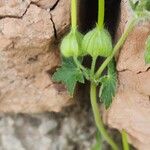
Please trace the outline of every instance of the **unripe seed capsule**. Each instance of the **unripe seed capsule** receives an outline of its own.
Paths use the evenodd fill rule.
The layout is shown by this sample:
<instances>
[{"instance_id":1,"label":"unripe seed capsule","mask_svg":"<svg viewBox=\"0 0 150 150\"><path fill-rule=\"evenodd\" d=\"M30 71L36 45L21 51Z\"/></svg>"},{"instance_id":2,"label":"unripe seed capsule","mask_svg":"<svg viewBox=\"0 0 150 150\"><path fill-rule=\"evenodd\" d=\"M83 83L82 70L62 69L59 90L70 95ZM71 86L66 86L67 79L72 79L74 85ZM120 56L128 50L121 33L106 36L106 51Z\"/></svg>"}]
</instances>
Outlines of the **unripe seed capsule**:
<instances>
[{"instance_id":1,"label":"unripe seed capsule","mask_svg":"<svg viewBox=\"0 0 150 150\"><path fill-rule=\"evenodd\" d=\"M78 29L71 29L71 30L67 36L65 36L61 43L60 50L61 48L61 52L64 57L71 57L75 56L77 57L83 55L82 48L81 50L81 45L83 37L83 35L78 31L76 30Z\"/></svg>"},{"instance_id":2,"label":"unripe seed capsule","mask_svg":"<svg viewBox=\"0 0 150 150\"><path fill-rule=\"evenodd\" d=\"M111 37L109 33L106 29L99 29L99 27L98 26L93 29L93 30L89 32L84 36L82 44L82 48L85 52L86 53L92 56L92 57L103 56L101 57L106 57L110 56L110 55L112 52L112 42Z\"/></svg>"}]
</instances>

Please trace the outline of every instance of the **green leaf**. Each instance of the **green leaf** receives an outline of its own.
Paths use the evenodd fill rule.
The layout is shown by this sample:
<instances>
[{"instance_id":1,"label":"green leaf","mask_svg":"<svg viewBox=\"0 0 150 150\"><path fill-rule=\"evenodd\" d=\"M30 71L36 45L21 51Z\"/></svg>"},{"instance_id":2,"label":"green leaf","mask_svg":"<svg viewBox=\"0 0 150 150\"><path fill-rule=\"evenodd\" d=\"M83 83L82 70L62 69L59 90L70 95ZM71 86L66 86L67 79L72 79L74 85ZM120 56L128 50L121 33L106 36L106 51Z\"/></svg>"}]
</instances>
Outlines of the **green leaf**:
<instances>
[{"instance_id":1,"label":"green leaf","mask_svg":"<svg viewBox=\"0 0 150 150\"><path fill-rule=\"evenodd\" d=\"M142 12L146 11L150 11L150 1L148 0L140 0L140 2L139 0L136 8L136 11L141 11Z\"/></svg>"},{"instance_id":2,"label":"green leaf","mask_svg":"<svg viewBox=\"0 0 150 150\"><path fill-rule=\"evenodd\" d=\"M149 36L146 42L145 52L144 56L145 58L145 62L146 64L150 64L150 36Z\"/></svg>"},{"instance_id":3,"label":"green leaf","mask_svg":"<svg viewBox=\"0 0 150 150\"><path fill-rule=\"evenodd\" d=\"M130 5L133 10L135 10L139 2L140 1L137 1L133 2L133 0L129 0Z\"/></svg>"},{"instance_id":4,"label":"green leaf","mask_svg":"<svg viewBox=\"0 0 150 150\"><path fill-rule=\"evenodd\" d=\"M143 19L143 21L148 20L150 19L150 0L129 0L130 5L132 9L138 18L142 21Z\"/></svg>"},{"instance_id":5,"label":"green leaf","mask_svg":"<svg viewBox=\"0 0 150 150\"><path fill-rule=\"evenodd\" d=\"M79 68L77 68L76 64L75 64L73 59L71 58L63 58L62 62L62 66L59 68L57 70L54 74L53 76L53 80L65 84L66 87L68 91L71 95L73 95L77 82L84 83L84 78L82 73Z\"/></svg>"},{"instance_id":6,"label":"green leaf","mask_svg":"<svg viewBox=\"0 0 150 150\"><path fill-rule=\"evenodd\" d=\"M116 91L117 85L117 75L115 67L115 65L114 61L111 61L108 66L108 72L106 76L103 76L101 80L100 79L101 83L101 87L99 92L99 96L101 100L104 104L107 110L109 108L112 102L112 98L114 97Z\"/></svg>"},{"instance_id":7,"label":"green leaf","mask_svg":"<svg viewBox=\"0 0 150 150\"><path fill-rule=\"evenodd\" d=\"M146 10L149 11L150 11L150 1L148 0L147 1L146 6Z\"/></svg>"}]
</instances>

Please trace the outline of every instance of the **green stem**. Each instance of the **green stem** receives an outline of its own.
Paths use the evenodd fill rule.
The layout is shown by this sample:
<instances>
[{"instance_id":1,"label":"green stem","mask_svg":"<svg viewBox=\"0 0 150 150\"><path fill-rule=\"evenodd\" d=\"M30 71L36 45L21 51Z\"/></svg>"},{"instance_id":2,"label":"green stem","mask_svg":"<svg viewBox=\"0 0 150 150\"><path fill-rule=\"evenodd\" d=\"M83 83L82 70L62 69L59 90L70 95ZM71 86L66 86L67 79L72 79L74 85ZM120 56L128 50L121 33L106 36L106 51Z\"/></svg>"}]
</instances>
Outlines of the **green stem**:
<instances>
[{"instance_id":1,"label":"green stem","mask_svg":"<svg viewBox=\"0 0 150 150\"><path fill-rule=\"evenodd\" d=\"M98 3L98 25L100 29L103 28L104 20L104 15L105 11L104 13L105 9L105 0L99 0Z\"/></svg>"},{"instance_id":2,"label":"green stem","mask_svg":"<svg viewBox=\"0 0 150 150\"><path fill-rule=\"evenodd\" d=\"M93 83L91 83L90 95L92 108L93 112L96 125L99 131L107 142L110 144L113 150L119 150L117 146L113 140L108 134L104 127L104 125L102 121L99 109L97 102L96 93L96 85Z\"/></svg>"},{"instance_id":3,"label":"green stem","mask_svg":"<svg viewBox=\"0 0 150 150\"><path fill-rule=\"evenodd\" d=\"M94 76L95 68L97 57L95 57L92 59L91 72L91 76Z\"/></svg>"},{"instance_id":4,"label":"green stem","mask_svg":"<svg viewBox=\"0 0 150 150\"><path fill-rule=\"evenodd\" d=\"M71 24L73 29L75 29L77 26L77 0L71 0Z\"/></svg>"},{"instance_id":5,"label":"green stem","mask_svg":"<svg viewBox=\"0 0 150 150\"><path fill-rule=\"evenodd\" d=\"M112 59L124 43L128 35L132 30L135 24L136 20L134 17L128 24L128 25L121 37L115 46L111 55L108 57L107 58L103 63L96 73L95 77L96 77L97 80L101 75L104 70L108 64Z\"/></svg>"},{"instance_id":6,"label":"green stem","mask_svg":"<svg viewBox=\"0 0 150 150\"><path fill-rule=\"evenodd\" d=\"M86 69L79 61L77 57L73 57L74 60L77 66L82 70L86 70Z\"/></svg>"},{"instance_id":7,"label":"green stem","mask_svg":"<svg viewBox=\"0 0 150 150\"><path fill-rule=\"evenodd\" d=\"M85 76L87 80L89 80L89 76L87 72L87 70L80 62L77 57L73 57L74 61L78 68L82 70L84 75Z\"/></svg>"},{"instance_id":8,"label":"green stem","mask_svg":"<svg viewBox=\"0 0 150 150\"><path fill-rule=\"evenodd\" d=\"M122 140L123 146L123 150L130 150L130 148L128 142L127 134L124 129L123 131L122 129L121 135L122 133Z\"/></svg>"}]
</instances>

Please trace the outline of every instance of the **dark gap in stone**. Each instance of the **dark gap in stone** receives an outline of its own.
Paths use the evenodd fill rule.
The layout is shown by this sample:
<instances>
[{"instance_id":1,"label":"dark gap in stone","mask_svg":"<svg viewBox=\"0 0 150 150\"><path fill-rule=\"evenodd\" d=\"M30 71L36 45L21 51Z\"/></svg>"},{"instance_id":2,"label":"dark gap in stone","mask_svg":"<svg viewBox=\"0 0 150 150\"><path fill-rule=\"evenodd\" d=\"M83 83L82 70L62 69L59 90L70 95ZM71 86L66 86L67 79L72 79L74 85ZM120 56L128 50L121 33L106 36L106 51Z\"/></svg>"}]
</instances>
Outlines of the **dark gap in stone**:
<instances>
[{"instance_id":1,"label":"dark gap in stone","mask_svg":"<svg viewBox=\"0 0 150 150\"><path fill-rule=\"evenodd\" d=\"M90 30L95 27L97 21L98 7L98 0L81 0L83 1L78 0L78 20L78 26L80 31L84 33L88 32ZM105 28L108 29L111 35L113 40L114 40L116 31L118 25L118 21L120 10L120 4L121 0L105 0ZM89 67L91 63L91 59L90 57L86 57L83 63ZM104 59L103 58L99 58L99 60L97 64L97 66L102 63Z\"/></svg>"},{"instance_id":2,"label":"dark gap in stone","mask_svg":"<svg viewBox=\"0 0 150 150\"><path fill-rule=\"evenodd\" d=\"M56 71L58 67L59 66L56 66L46 71L46 72L51 78L53 75Z\"/></svg>"},{"instance_id":3,"label":"dark gap in stone","mask_svg":"<svg viewBox=\"0 0 150 150\"><path fill-rule=\"evenodd\" d=\"M38 55L35 55L35 56L28 58L27 63L28 64L36 62L38 59Z\"/></svg>"},{"instance_id":4,"label":"dark gap in stone","mask_svg":"<svg viewBox=\"0 0 150 150\"><path fill-rule=\"evenodd\" d=\"M57 0L54 5L50 8L50 11L54 10L58 4L60 0Z\"/></svg>"},{"instance_id":5,"label":"dark gap in stone","mask_svg":"<svg viewBox=\"0 0 150 150\"><path fill-rule=\"evenodd\" d=\"M116 31L118 24L118 20L120 12L120 4L121 0L104 0L106 1L105 4L105 25L107 26L105 26L109 31L112 36L113 40L114 39Z\"/></svg>"},{"instance_id":6,"label":"dark gap in stone","mask_svg":"<svg viewBox=\"0 0 150 150\"><path fill-rule=\"evenodd\" d=\"M98 0L83 0L81 1L79 0L79 9L78 20L79 30L84 33L88 32L90 30L94 27L95 27L97 21L98 5ZM114 40L116 31L117 29L120 11L120 4L121 0L105 0L105 28L109 31L111 35L113 40ZM91 111L90 101L90 97L89 92L90 84L87 80L86 86L84 85L79 85L78 87L78 91L77 95L80 95L80 105L87 105L87 106ZM121 138L119 133L118 135L118 131L114 130L110 130L108 131L112 133L111 134L117 142L121 148ZM90 56L87 56L84 60L83 64L88 67L90 67L91 63L91 59L92 60ZM99 57L96 66L98 69L100 65L101 65L105 58ZM106 144L105 144L108 148L109 149L111 148ZM106 70L105 69L104 74L106 74ZM97 94L98 92L99 88L98 90L97 88ZM117 132L114 132L115 131Z\"/></svg>"},{"instance_id":7,"label":"dark gap in stone","mask_svg":"<svg viewBox=\"0 0 150 150\"><path fill-rule=\"evenodd\" d=\"M79 9L78 12L78 20L79 30L83 32L84 33L88 32L91 29L95 26L97 21L98 5L98 0L84 0L80 1L80 0L78 2ZM112 36L113 38L114 36L116 31L118 20L120 9L120 4L121 0L105 0L105 26L110 32Z\"/></svg>"},{"instance_id":8,"label":"dark gap in stone","mask_svg":"<svg viewBox=\"0 0 150 150\"><path fill-rule=\"evenodd\" d=\"M86 33L87 32L95 26L97 18L97 10L98 12L97 6L98 0L78 0L79 9L78 12L78 22L79 28L82 32Z\"/></svg>"}]
</instances>

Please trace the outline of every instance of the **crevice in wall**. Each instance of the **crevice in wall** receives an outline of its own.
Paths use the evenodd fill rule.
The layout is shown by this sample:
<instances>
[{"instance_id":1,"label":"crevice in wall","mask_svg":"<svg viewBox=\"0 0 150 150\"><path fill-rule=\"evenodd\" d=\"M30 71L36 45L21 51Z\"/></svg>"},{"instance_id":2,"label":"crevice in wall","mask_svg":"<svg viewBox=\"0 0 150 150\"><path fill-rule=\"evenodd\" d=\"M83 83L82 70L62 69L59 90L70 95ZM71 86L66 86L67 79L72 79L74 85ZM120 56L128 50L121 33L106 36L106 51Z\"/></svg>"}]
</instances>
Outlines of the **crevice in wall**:
<instances>
[{"instance_id":1,"label":"crevice in wall","mask_svg":"<svg viewBox=\"0 0 150 150\"><path fill-rule=\"evenodd\" d=\"M54 5L50 8L50 11L54 10L58 4L60 0L57 0Z\"/></svg>"},{"instance_id":2,"label":"crevice in wall","mask_svg":"<svg viewBox=\"0 0 150 150\"><path fill-rule=\"evenodd\" d=\"M85 33L91 29L96 25L97 20L98 4L98 0L84 0L80 1L80 0L78 2L79 7L78 8L78 19L79 29L83 32ZM118 20L120 9L120 4L121 0L105 0L105 26L110 32L112 36L113 38L114 36L116 31Z\"/></svg>"},{"instance_id":3,"label":"crevice in wall","mask_svg":"<svg viewBox=\"0 0 150 150\"><path fill-rule=\"evenodd\" d=\"M0 16L0 21L2 19L9 18L22 19L24 17L28 10L31 4L31 2L27 7L23 13L24 14L22 14L18 16L12 15L8 15Z\"/></svg>"},{"instance_id":4,"label":"crevice in wall","mask_svg":"<svg viewBox=\"0 0 150 150\"><path fill-rule=\"evenodd\" d=\"M98 0L81 0L83 1L78 0L78 20L79 28L82 32L86 33L87 32L94 27L97 19L97 4Z\"/></svg>"},{"instance_id":5,"label":"crevice in wall","mask_svg":"<svg viewBox=\"0 0 150 150\"><path fill-rule=\"evenodd\" d=\"M98 0L81 0L83 1L78 0L78 26L80 31L85 34L86 33L90 30L96 26L98 10ZM116 31L119 18L120 8L120 4L121 0L105 0L105 28L108 29L113 39L115 38ZM77 88L79 89L78 92L80 92L81 97L85 97L85 102L82 103L86 103L86 104L90 102L89 99L90 96L86 93L89 93L89 83L88 81L86 86L82 85L81 85ZM90 67L91 63L91 57L87 56L88 57L85 57L83 64L88 67ZM97 66L98 68L103 61L103 57L99 57L97 62Z\"/></svg>"},{"instance_id":6,"label":"crevice in wall","mask_svg":"<svg viewBox=\"0 0 150 150\"><path fill-rule=\"evenodd\" d=\"M81 0L83 1L78 0L78 18L79 30L84 33L84 34L90 30L95 27L97 21L98 7L98 0ZM108 29L112 37L112 39L114 39L117 27L119 14L120 10L120 4L121 0L105 0L105 28ZM86 57L85 60L85 65L90 66L91 59L90 57ZM103 62L103 58L100 58L97 64L98 66Z\"/></svg>"},{"instance_id":7,"label":"crevice in wall","mask_svg":"<svg viewBox=\"0 0 150 150\"><path fill-rule=\"evenodd\" d=\"M50 12L50 17L51 15L50 19L52 23L54 32L54 36L57 41L57 32L54 20L53 21L53 17L51 13Z\"/></svg>"}]
</instances>

